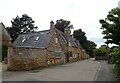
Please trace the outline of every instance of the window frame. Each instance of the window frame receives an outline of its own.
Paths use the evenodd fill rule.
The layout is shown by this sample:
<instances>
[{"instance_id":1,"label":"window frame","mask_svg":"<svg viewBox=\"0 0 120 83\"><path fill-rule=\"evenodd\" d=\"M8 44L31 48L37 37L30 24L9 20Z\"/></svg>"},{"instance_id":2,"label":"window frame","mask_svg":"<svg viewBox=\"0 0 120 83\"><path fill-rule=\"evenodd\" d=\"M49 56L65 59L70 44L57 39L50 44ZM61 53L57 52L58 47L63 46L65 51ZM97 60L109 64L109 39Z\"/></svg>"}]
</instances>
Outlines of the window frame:
<instances>
[{"instance_id":1,"label":"window frame","mask_svg":"<svg viewBox=\"0 0 120 83\"><path fill-rule=\"evenodd\" d=\"M62 51L56 51L55 50L54 55L56 59L60 59L62 56ZM58 54L59 54L59 55L58 56Z\"/></svg>"}]
</instances>

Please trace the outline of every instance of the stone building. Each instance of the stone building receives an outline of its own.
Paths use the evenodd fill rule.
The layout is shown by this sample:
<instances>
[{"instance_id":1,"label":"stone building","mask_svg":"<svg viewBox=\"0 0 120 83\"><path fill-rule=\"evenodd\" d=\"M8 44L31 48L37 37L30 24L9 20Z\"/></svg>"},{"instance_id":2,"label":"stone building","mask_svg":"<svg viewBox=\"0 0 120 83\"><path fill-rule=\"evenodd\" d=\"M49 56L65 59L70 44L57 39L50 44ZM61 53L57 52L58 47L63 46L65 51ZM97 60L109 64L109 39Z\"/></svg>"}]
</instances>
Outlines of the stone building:
<instances>
[{"instance_id":1,"label":"stone building","mask_svg":"<svg viewBox=\"0 0 120 83\"><path fill-rule=\"evenodd\" d=\"M4 60L5 57L7 57L7 47L11 45L11 38L6 29L5 28L4 24L2 23L0 23L0 61Z\"/></svg>"},{"instance_id":2,"label":"stone building","mask_svg":"<svg viewBox=\"0 0 120 83\"><path fill-rule=\"evenodd\" d=\"M81 60L82 58L85 54L82 53L81 47L78 41L72 37L70 35L70 30L68 29L65 30L65 33L62 32L55 28L53 21L51 21L50 24L50 29L48 30L41 31L33 33L25 34L19 36L14 42L12 47L9 47L8 58L8 69L11 70L27 70L34 69L40 67L45 67L51 65L56 65L65 63L70 62Z\"/></svg>"}]
</instances>

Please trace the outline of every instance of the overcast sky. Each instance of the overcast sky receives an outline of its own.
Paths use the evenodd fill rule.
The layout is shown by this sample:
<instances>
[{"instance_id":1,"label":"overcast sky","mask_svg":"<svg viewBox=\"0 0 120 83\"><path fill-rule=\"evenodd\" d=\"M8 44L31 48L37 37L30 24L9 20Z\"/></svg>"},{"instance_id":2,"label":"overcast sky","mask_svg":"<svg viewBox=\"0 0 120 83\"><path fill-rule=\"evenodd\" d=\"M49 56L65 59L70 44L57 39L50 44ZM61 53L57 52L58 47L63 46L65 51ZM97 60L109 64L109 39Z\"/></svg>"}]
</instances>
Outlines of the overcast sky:
<instances>
[{"instance_id":1,"label":"overcast sky","mask_svg":"<svg viewBox=\"0 0 120 83\"><path fill-rule=\"evenodd\" d=\"M35 25L38 26L38 30L45 30L51 28L49 27L49 23L52 19L55 23L57 21L55 20L63 19L71 21L71 25L72 23L74 27L74 30L79 29L81 28L86 34L88 40L94 41L98 46L98 47L103 44L105 40L102 39L103 35L102 36L100 28L101 26L99 22L99 19L104 19L108 13L111 9L117 7L118 5L119 0L0 0L0 22L3 22L5 26L11 26L11 22L10 21L18 15L21 17L22 14L27 14L35 21Z\"/></svg>"}]
</instances>

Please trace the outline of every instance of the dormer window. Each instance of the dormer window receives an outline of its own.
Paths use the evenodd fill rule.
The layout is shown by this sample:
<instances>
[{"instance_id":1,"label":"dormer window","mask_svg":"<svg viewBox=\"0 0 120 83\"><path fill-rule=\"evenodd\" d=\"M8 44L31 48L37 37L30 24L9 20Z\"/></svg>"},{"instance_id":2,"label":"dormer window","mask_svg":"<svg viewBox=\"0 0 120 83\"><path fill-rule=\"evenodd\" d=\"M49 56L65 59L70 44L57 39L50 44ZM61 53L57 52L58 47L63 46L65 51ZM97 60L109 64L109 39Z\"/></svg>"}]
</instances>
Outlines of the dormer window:
<instances>
[{"instance_id":1,"label":"dormer window","mask_svg":"<svg viewBox=\"0 0 120 83\"><path fill-rule=\"evenodd\" d=\"M24 42L26 39L25 38L21 41Z\"/></svg>"},{"instance_id":2,"label":"dormer window","mask_svg":"<svg viewBox=\"0 0 120 83\"><path fill-rule=\"evenodd\" d=\"M40 37L36 37L36 40L40 39L38 38Z\"/></svg>"}]
</instances>

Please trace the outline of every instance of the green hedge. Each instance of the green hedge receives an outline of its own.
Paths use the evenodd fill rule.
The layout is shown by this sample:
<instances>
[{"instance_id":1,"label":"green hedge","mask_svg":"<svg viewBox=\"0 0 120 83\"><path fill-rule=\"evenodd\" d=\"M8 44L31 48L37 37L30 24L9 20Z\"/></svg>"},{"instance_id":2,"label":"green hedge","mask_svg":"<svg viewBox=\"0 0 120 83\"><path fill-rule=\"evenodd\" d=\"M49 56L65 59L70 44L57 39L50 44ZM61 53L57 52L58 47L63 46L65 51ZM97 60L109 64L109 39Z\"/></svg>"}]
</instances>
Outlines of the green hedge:
<instances>
[{"instance_id":1,"label":"green hedge","mask_svg":"<svg viewBox=\"0 0 120 83\"><path fill-rule=\"evenodd\" d=\"M115 64L115 66L114 71L117 76L120 76L120 62L119 64Z\"/></svg>"},{"instance_id":2,"label":"green hedge","mask_svg":"<svg viewBox=\"0 0 120 83\"><path fill-rule=\"evenodd\" d=\"M95 53L92 55L97 56L106 56L106 50L100 49L101 48L97 49L99 48L95 49L94 50L93 52Z\"/></svg>"},{"instance_id":3,"label":"green hedge","mask_svg":"<svg viewBox=\"0 0 120 83\"><path fill-rule=\"evenodd\" d=\"M120 48L114 48L112 53L110 54L112 63L116 64L115 65L114 70L116 75L120 76Z\"/></svg>"},{"instance_id":4,"label":"green hedge","mask_svg":"<svg viewBox=\"0 0 120 83\"><path fill-rule=\"evenodd\" d=\"M117 64L120 63L120 49L118 48L113 49L113 52L111 53L110 54L111 59L112 63L116 64L117 62Z\"/></svg>"}]
</instances>

